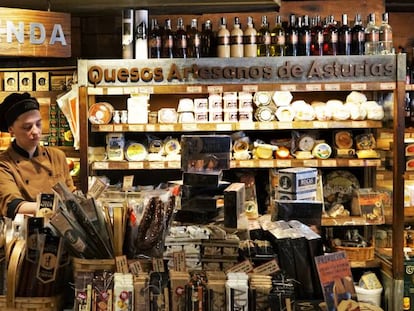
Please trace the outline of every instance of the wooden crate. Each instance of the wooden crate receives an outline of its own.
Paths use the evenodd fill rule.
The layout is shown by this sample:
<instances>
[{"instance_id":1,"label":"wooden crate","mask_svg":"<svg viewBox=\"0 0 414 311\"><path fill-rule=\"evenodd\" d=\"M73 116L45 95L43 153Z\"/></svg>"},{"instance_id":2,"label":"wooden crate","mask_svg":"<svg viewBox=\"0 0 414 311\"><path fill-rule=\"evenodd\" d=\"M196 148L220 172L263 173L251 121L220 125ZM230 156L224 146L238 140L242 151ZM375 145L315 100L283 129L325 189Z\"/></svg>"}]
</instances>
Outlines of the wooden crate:
<instances>
[{"instance_id":1,"label":"wooden crate","mask_svg":"<svg viewBox=\"0 0 414 311\"><path fill-rule=\"evenodd\" d=\"M63 301L61 296L45 297L15 297L14 302L7 301L6 296L0 296L0 310L5 311L58 311L62 310Z\"/></svg>"}]
</instances>

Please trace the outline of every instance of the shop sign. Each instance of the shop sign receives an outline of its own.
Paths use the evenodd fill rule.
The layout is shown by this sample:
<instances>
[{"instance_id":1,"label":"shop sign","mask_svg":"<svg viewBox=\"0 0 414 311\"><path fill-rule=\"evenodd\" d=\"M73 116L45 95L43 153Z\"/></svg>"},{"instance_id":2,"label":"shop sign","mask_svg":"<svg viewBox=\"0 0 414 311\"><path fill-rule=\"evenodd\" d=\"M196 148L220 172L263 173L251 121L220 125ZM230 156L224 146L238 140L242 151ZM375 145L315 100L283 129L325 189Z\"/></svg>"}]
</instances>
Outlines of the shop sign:
<instances>
[{"instance_id":1,"label":"shop sign","mask_svg":"<svg viewBox=\"0 0 414 311\"><path fill-rule=\"evenodd\" d=\"M4 56L47 57L71 57L71 19L70 14L53 12L0 7L0 56Z\"/></svg>"},{"instance_id":2,"label":"shop sign","mask_svg":"<svg viewBox=\"0 0 414 311\"><path fill-rule=\"evenodd\" d=\"M138 60L81 60L78 67L80 75L80 82L85 85L94 86L158 85L195 84L205 85L221 83L257 83L328 82L353 82L357 81L366 82L380 82L395 81L396 75L396 56L364 57L365 56L345 57L338 57L292 57L258 58L246 60L233 58L227 59L208 58L202 59L178 59L168 60L164 59Z\"/></svg>"}]
</instances>

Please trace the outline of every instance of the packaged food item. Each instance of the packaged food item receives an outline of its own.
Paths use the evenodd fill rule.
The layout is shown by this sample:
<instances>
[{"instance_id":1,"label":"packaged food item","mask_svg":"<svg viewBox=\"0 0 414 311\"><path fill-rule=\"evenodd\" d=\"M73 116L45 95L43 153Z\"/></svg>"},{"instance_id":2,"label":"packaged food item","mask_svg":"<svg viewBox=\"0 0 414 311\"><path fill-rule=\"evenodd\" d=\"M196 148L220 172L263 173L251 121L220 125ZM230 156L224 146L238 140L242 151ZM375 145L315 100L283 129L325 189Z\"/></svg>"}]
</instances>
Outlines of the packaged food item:
<instances>
[{"instance_id":1,"label":"packaged food item","mask_svg":"<svg viewBox=\"0 0 414 311\"><path fill-rule=\"evenodd\" d=\"M114 110L113 106L109 103L105 102L99 102L95 104L94 104L89 108L88 113L88 117L89 121L93 124L107 124L111 121L113 114Z\"/></svg>"}]
</instances>

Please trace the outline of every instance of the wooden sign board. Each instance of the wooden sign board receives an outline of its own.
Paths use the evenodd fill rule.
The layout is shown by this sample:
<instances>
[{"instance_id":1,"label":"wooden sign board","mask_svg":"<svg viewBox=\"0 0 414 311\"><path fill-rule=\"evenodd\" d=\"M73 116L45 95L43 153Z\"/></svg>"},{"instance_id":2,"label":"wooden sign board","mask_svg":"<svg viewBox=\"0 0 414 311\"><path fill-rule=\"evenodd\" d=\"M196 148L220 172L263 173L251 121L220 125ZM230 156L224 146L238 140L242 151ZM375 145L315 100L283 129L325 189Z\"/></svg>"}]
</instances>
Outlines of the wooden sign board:
<instances>
[{"instance_id":1,"label":"wooden sign board","mask_svg":"<svg viewBox=\"0 0 414 311\"><path fill-rule=\"evenodd\" d=\"M6 56L47 57L71 57L71 18L70 14L65 13L9 8L0 7L0 56Z\"/></svg>"}]
</instances>

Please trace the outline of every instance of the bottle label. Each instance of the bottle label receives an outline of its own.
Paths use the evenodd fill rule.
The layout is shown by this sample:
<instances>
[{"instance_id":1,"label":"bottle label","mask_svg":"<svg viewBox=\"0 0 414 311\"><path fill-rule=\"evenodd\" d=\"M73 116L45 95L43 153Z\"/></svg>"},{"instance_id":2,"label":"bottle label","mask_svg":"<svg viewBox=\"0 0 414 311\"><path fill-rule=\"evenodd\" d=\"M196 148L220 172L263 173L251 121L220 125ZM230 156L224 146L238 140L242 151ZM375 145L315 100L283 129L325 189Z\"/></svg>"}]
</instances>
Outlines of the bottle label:
<instances>
[{"instance_id":1,"label":"bottle label","mask_svg":"<svg viewBox=\"0 0 414 311\"><path fill-rule=\"evenodd\" d=\"M277 38L277 44L280 45L285 45L285 36L283 35L278 35Z\"/></svg>"},{"instance_id":2,"label":"bottle label","mask_svg":"<svg viewBox=\"0 0 414 311\"><path fill-rule=\"evenodd\" d=\"M167 38L165 46L168 48L171 48L172 50L173 46L173 36L171 35L169 36L167 37L169 38Z\"/></svg>"},{"instance_id":3,"label":"bottle label","mask_svg":"<svg viewBox=\"0 0 414 311\"><path fill-rule=\"evenodd\" d=\"M230 39L230 44L233 45L242 45L243 43L243 36L239 35L234 35L236 36L231 36Z\"/></svg>"},{"instance_id":4,"label":"bottle label","mask_svg":"<svg viewBox=\"0 0 414 311\"><path fill-rule=\"evenodd\" d=\"M272 44L271 43L271 38L270 34L265 34L263 37L263 44L268 45Z\"/></svg>"},{"instance_id":5,"label":"bottle label","mask_svg":"<svg viewBox=\"0 0 414 311\"><path fill-rule=\"evenodd\" d=\"M295 32L295 34L291 34L290 39L291 39L291 43L293 44L297 44L298 42L298 36Z\"/></svg>"},{"instance_id":6,"label":"bottle label","mask_svg":"<svg viewBox=\"0 0 414 311\"><path fill-rule=\"evenodd\" d=\"M371 42L378 42L379 40L379 33L377 32L372 32L368 34L368 41Z\"/></svg>"},{"instance_id":7,"label":"bottle label","mask_svg":"<svg viewBox=\"0 0 414 311\"><path fill-rule=\"evenodd\" d=\"M331 43L337 43L338 41L338 34L336 33L331 33L331 37L330 40L331 38Z\"/></svg>"},{"instance_id":8,"label":"bottle label","mask_svg":"<svg viewBox=\"0 0 414 311\"><path fill-rule=\"evenodd\" d=\"M324 37L322 32L319 32L317 35L317 43L319 44L323 44L324 42Z\"/></svg>"},{"instance_id":9,"label":"bottle label","mask_svg":"<svg viewBox=\"0 0 414 311\"><path fill-rule=\"evenodd\" d=\"M364 42L365 40L365 32L361 31L359 32L358 33L358 42Z\"/></svg>"},{"instance_id":10,"label":"bottle label","mask_svg":"<svg viewBox=\"0 0 414 311\"><path fill-rule=\"evenodd\" d=\"M184 49L185 48L187 48L187 37L183 35L182 37L181 35L180 43L180 47Z\"/></svg>"},{"instance_id":11,"label":"bottle label","mask_svg":"<svg viewBox=\"0 0 414 311\"><path fill-rule=\"evenodd\" d=\"M228 36L219 36L217 39L217 44L220 45L229 45L230 43L230 37Z\"/></svg>"},{"instance_id":12,"label":"bottle label","mask_svg":"<svg viewBox=\"0 0 414 311\"><path fill-rule=\"evenodd\" d=\"M256 44L256 35L252 34L250 35L248 35L244 37L244 43L247 44Z\"/></svg>"},{"instance_id":13,"label":"bottle label","mask_svg":"<svg viewBox=\"0 0 414 311\"><path fill-rule=\"evenodd\" d=\"M151 39L149 43L151 48L160 48L161 46L161 39L158 35L157 37Z\"/></svg>"},{"instance_id":14,"label":"bottle label","mask_svg":"<svg viewBox=\"0 0 414 311\"><path fill-rule=\"evenodd\" d=\"M196 35L194 38L194 47L200 47L201 43L201 39L199 35Z\"/></svg>"}]
</instances>

